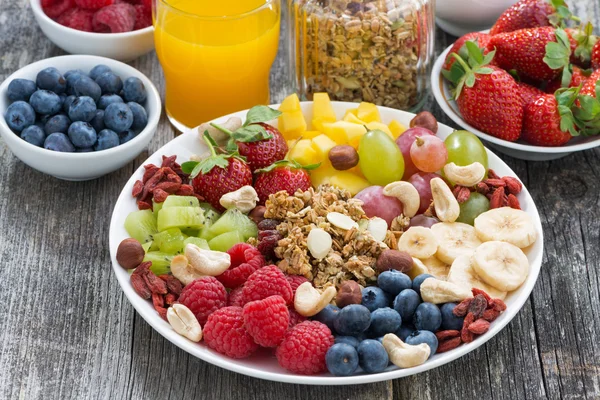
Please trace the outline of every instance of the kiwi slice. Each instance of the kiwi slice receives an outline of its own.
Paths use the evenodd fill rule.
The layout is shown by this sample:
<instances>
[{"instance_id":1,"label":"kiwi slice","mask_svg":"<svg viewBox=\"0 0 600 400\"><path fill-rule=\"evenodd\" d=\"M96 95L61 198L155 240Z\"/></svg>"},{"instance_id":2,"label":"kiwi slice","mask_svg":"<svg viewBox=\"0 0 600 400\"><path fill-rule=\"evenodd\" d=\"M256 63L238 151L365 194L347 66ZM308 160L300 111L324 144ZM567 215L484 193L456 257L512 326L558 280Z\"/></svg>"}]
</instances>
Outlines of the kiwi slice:
<instances>
[{"instance_id":1,"label":"kiwi slice","mask_svg":"<svg viewBox=\"0 0 600 400\"><path fill-rule=\"evenodd\" d=\"M143 260L145 262L149 261L152 262L152 266L150 268L153 273L157 275L161 275L166 274L170 272L170 265L174 256L175 255L157 251L151 251L146 254Z\"/></svg>"},{"instance_id":2,"label":"kiwi slice","mask_svg":"<svg viewBox=\"0 0 600 400\"><path fill-rule=\"evenodd\" d=\"M183 245L184 250L188 243L189 244L194 244L200 248L206 250L210 250L209 244L208 244L207 240L201 238L195 237L188 237L188 238L184 240Z\"/></svg>"},{"instance_id":3,"label":"kiwi slice","mask_svg":"<svg viewBox=\"0 0 600 400\"><path fill-rule=\"evenodd\" d=\"M153 241L153 235L158 232L157 226L157 222L152 211L153 210L141 210L132 212L125 218L124 226L130 236L143 244Z\"/></svg>"},{"instance_id":4,"label":"kiwi slice","mask_svg":"<svg viewBox=\"0 0 600 400\"><path fill-rule=\"evenodd\" d=\"M235 231L239 232L244 241L251 237L257 237L258 231L256 224L247 216L236 209L229 209L209 228L209 233L215 236L218 236L225 233Z\"/></svg>"},{"instance_id":5,"label":"kiwi slice","mask_svg":"<svg viewBox=\"0 0 600 400\"><path fill-rule=\"evenodd\" d=\"M145 253L148 253L150 250L153 244L153 241L152 241L142 244L142 248L143 248Z\"/></svg>"},{"instance_id":6,"label":"kiwi slice","mask_svg":"<svg viewBox=\"0 0 600 400\"><path fill-rule=\"evenodd\" d=\"M159 251L166 253L173 254L181 252L184 246L184 242L185 238L180 229L176 228L172 228L158 233L153 236L154 242L158 247Z\"/></svg>"},{"instance_id":7,"label":"kiwi slice","mask_svg":"<svg viewBox=\"0 0 600 400\"><path fill-rule=\"evenodd\" d=\"M169 195L166 199L163 204L163 208L176 207L199 207L200 205L199 201L196 197L192 196L187 196Z\"/></svg>"},{"instance_id":8,"label":"kiwi slice","mask_svg":"<svg viewBox=\"0 0 600 400\"><path fill-rule=\"evenodd\" d=\"M218 220L221 216L221 214L213 207L208 203L199 203L199 206L204 209L205 221L205 226L209 226L211 225Z\"/></svg>"},{"instance_id":9,"label":"kiwi slice","mask_svg":"<svg viewBox=\"0 0 600 400\"><path fill-rule=\"evenodd\" d=\"M199 229L204 226L204 212L202 208L198 207L186 207L176 206L174 207L162 208L158 214L157 226L159 231L161 232L168 229L177 228L184 230Z\"/></svg>"},{"instance_id":10,"label":"kiwi slice","mask_svg":"<svg viewBox=\"0 0 600 400\"><path fill-rule=\"evenodd\" d=\"M165 203L158 203L153 200L152 199L153 205L153 211L155 218L158 218L158 212L163 208L164 204Z\"/></svg>"},{"instance_id":11,"label":"kiwi slice","mask_svg":"<svg viewBox=\"0 0 600 400\"><path fill-rule=\"evenodd\" d=\"M241 243L245 241L242 235L237 231L230 231L217 236L210 240L208 244L211 250L220 251L225 252L231 248L236 244Z\"/></svg>"}]
</instances>

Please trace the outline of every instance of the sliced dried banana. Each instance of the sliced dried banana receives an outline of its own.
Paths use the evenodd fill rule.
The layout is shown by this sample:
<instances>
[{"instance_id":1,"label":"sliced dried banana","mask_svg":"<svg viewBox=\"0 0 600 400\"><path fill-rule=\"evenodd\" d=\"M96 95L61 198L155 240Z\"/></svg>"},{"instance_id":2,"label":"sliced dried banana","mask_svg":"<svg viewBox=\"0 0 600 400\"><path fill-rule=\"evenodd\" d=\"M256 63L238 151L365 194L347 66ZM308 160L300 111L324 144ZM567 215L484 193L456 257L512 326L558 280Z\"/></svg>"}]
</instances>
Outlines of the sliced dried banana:
<instances>
[{"instance_id":1,"label":"sliced dried banana","mask_svg":"<svg viewBox=\"0 0 600 400\"><path fill-rule=\"evenodd\" d=\"M518 288L527 278L529 271L529 262L526 256L520 248L510 243L499 241L492 241L484 243L477 248L471 257L471 265L479 277L486 283L501 291L512 291Z\"/></svg>"},{"instance_id":2,"label":"sliced dried banana","mask_svg":"<svg viewBox=\"0 0 600 400\"><path fill-rule=\"evenodd\" d=\"M537 233L532 218L526 212L508 207L503 207L484 212L475 219L474 225L477 236L484 242L491 241L501 241L510 243L520 248L526 248L535 242L537 238Z\"/></svg>"},{"instance_id":3,"label":"sliced dried banana","mask_svg":"<svg viewBox=\"0 0 600 400\"><path fill-rule=\"evenodd\" d=\"M484 291L493 298L498 298L503 300L506 296L508 292L499 290L481 280L473 268L472 268L470 256L459 256L451 265L447 279L451 282L469 289L476 288Z\"/></svg>"},{"instance_id":4,"label":"sliced dried banana","mask_svg":"<svg viewBox=\"0 0 600 400\"><path fill-rule=\"evenodd\" d=\"M445 263L451 265L457 257L464 255L471 255L475 249L482 243L478 237L474 228L470 225L463 223L456 222L452 223L446 222L442 222L432 225L431 230L437 239L438 247L436 257Z\"/></svg>"}]
</instances>

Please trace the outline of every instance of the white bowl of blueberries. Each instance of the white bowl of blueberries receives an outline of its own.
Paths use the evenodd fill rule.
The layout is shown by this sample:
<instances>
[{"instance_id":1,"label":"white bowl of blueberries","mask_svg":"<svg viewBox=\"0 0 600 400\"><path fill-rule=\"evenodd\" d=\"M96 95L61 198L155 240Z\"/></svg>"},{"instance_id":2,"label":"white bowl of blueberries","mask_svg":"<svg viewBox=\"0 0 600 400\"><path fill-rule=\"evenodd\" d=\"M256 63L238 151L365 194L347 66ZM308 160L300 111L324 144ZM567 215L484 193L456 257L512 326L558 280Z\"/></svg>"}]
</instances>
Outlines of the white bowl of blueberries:
<instances>
[{"instance_id":1,"label":"white bowl of blueberries","mask_svg":"<svg viewBox=\"0 0 600 400\"><path fill-rule=\"evenodd\" d=\"M73 55L52 58L33 63L19 70L7 78L0 86L0 133L15 156L36 170L66 180L87 180L96 178L123 167L141 153L154 135L161 114L161 101L157 90L147 77L132 67L111 59L93 56Z\"/></svg>"}]
</instances>

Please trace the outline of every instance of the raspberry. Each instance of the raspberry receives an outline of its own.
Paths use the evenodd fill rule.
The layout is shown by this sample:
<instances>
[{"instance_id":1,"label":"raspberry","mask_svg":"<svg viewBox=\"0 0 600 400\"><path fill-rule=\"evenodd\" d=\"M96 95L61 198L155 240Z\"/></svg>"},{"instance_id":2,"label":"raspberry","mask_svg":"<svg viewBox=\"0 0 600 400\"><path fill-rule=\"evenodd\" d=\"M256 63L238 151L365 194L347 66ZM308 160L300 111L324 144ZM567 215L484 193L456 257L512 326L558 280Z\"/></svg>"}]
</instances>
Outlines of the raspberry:
<instances>
[{"instance_id":1,"label":"raspberry","mask_svg":"<svg viewBox=\"0 0 600 400\"><path fill-rule=\"evenodd\" d=\"M102 8L95 13L93 19L93 28L94 32L103 33L115 33L132 31L135 23L136 12L132 5L124 3L114 4Z\"/></svg>"},{"instance_id":2,"label":"raspberry","mask_svg":"<svg viewBox=\"0 0 600 400\"><path fill-rule=\"evenodd\" d=\"M306 317L300 315L292 306L288 308L289 314L289 321L288 328L291 328L300 323L306 321Z\"/></svg>"},{"instance_id":3,"label":"raspberry","mask_svg":"<svg viewBox=\"0 0 600 400\"><path fill-rule=\"evenodd\" d=\"M259 269L250 276L244 285L243 292L243 297L244 303L256 300L260 300L273 295L280 295L285 300L286 304L290 304L293 300L293 295L291 286L282 271L276 265L270 265Z\"/></svg>"},{"instance_id":4,"label":"raspberry","mask_svg":"<svg viewBox=\"0 0 600 400\"><path fill-rule=\"evenodd\" d=\"M74 8L69 10L57 18L57 22L62 25L68 27L82 31L92 32L92 19L94 14L93 11L80 9L78 8Z\"/></svg>"},{"instance_id":5,"label":"raspberry","mask_svg":"<svg viewBox=\"0 0 600 400\"><path fill-rule=\"evenodd\" d=\"M308 375L322 372L326 370L325 356L328 350L334 343L334 338L329 328L325 325L317 321L305 321L288 330L283 340L276 350L276 356L280 365L284 368L295 373Z\"/></svg>"},{"instance_id":6,"label":"raspberry","mask_svg":"<svg viewBox=\"0 0 600 400\"><path fill-rule=\"evenodd\" d=\"M178 300L182 304L188 307L194 314L201 325L204 325L211 314L217 310L227 305L227 293L223 285L213 277L205 277L194 280L184 287Z\"/></svg>"},{"instance_id":7,"label":"raspberry","mask_svg":"<svg viewBox=\"0 0 600 400\"><path fill-rule=\"evenodd\" d=\"M235 288L229 292L228 302L228 306L234 306L243 307L243 295L242 290L243 286L238 286L240 287Z\"/></svg>"},{"instance_id":8,"label":"raspberry","mask_svg":"<svg viewBox=\"0 0 600 400\"><path fill-rule=\"evenodd\" d=\"M152 25L152 13L151 9L143 5L139 4L134 6L136 14L134 28L134 30L142 29Z\"/></svg>"},{"instance_id":9,"label":"raspberry","mask_svg":"<svg viewBox=\"0 0 600 400\"><path fill-rule=\"evenodd\" d=\"M74 0L42 0L42 6L43 10L48 17L55 19L69 10L75 6Z\"/></svg>"},{"instance_id":10,"label":"raspberry","mask_svg":"<svg viewBox=\"0 0 600 400\"><path fill-rule=\"evenodd\" d=\"M308 282L308 279L303 276L299 275L286 275L286 278L290 284L293 292L294 297L295 296L296 290L300 285L306 282Z\"/></svg>"},{"instance_id":11,"label":"raspberry","mask_svg":"<svg viewBox=\"0 0 600 400\"><path fill-rule=\"evenodd\" d=\"M75 0L75 4L80 8L90 10L98 10L102 8L103 7L113 4L115 2L112 0Z\"/></svg>"},{"instance_id":12,"label":"raspberry","mask_svg":"<svg viewBox=\"0 0 600 400\"><path fill-rule=\"evenodd\" d=\"M258 250L251 245L243 243L235 245L227 251L231 258L231 265L228 270L227 270L216 278L228 288L235 288L242 285L248 278L248 277L265 264L264 259Z\"/></svg>"},{"instance_id":13,"label":"raspberry","mask_svg":"<svg viewBox=\"0 0 600 400\"><path fill-rule=\"evenodd\" d=\"M209 347L222 354L224 354L232 358L245 358L252 354L258 347L250 335L243 326L243 312L241 307L230 306L218 310L210 315L203 329L204 340Z\"/></svg>"},{"instance_id":14,"label":"raspberry","mask_svg":"<svg viewBox=\"0 0 600 400\"><path fill-rule=\"evenodd\" d=\"M288 328L290 316L285 301L281 296L275 295L262 300L251 301L243 306L243 314L244 326L256 343L264 347L276 347L282 340Z\"/></svg>"}]
</instances>

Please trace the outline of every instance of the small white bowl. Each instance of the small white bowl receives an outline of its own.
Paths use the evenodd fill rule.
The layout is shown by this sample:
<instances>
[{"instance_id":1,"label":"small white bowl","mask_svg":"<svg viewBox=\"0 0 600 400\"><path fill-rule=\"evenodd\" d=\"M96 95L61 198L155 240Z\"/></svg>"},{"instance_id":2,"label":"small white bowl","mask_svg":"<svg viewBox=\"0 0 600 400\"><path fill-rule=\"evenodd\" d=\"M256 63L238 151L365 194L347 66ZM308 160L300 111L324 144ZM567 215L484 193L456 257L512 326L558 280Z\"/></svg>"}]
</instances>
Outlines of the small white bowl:
<instances>
[{"instance_id":1,"label":"small white bowl","mask_svg":"<svg viewBox=\"0 0 600 400\"><path fill-rule=\"evenodd\" d=\"M451 44L438 58L433 67L431 77L431 85L434 97L441 108L453 121L464 129L473 133L486 142L491 148L515 158L533 161L546 161L565 157L573 152L591 149L600 145L600 136L590 136L586 137L582 136L572 138L569 142L562 146L554 147L537 146L528 144L521 140L514 142L510 142L493 136L479 130L467 123L462 117L455 101L453 100L448 83L443 77L441 73L442 68L447 55L452 47Z\"/></svg>"},{"instance_id":2,"label":"small white bowl","mask_svg":"<svg viewBox=\"0 0 600 400\"><path fill-rule=\"evenodd\" d=\"M71 54L83 54L101 56L123 61L131 61L153 50L154 46L154 28L150 26L139 30L121 33L96 33L77 30L61 25L46 15L41 6L41 0L30 0L31 7L35 18L44 34L56 45Z\"/></svg>"},{"instance_id":3,"label":"small white bowl","mask_svg":"<svg viewBox=\"0 0 600 400\"><path fill-rule=\"evenodd\" d=\"M461 36L469 32L478 31L490 28L501 14L508 8L518 1L516 0L436 0L436 21L439 27L446 32L456 36Z\"/></svg>"},{"instance_id":4,"label":"small white bowl","mask_svg":"<svg viewBox=\"0 0 600 400\"><path fill-rule=\"evenodd\" d=\"M129 65L107 58L83 55L70 55L46 59L25 66L8 77L0 86L0 134L15 156L31 167L43 173L48 174L60 179L74 181L91 180L121 168L139 155L148 144L156 131L161 112L161 101L159 93L151 81L143 74ZM80 69L87 73L97 64L105 64L124 80L130 77L138 77L143 83L147 92L147 99L144 105L148 115L148 124L133 140L113 148L97 152L81 153L71 153L51 151L31 144L22 139L9 128L4 117L5 112L10 103L7 93L8 84L14 79L19 78L35 80L38 72L47 67L54 67L63 73L72 69Z\"/></svg>"}]
</instances>

